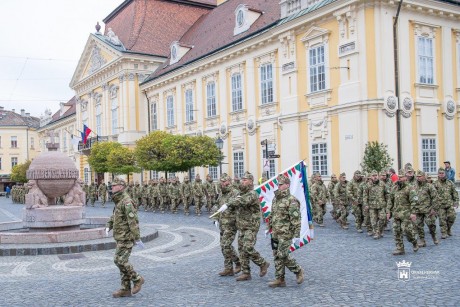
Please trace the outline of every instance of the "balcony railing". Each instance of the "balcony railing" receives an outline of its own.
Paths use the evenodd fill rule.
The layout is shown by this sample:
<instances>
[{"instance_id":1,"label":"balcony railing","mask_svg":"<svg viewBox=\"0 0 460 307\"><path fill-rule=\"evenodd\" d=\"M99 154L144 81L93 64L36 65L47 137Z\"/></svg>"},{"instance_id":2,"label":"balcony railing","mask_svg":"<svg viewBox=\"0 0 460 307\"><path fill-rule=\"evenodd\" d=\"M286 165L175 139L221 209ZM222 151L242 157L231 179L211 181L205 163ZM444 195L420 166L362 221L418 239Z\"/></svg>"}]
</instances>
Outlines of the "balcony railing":
<instances>
[{"instance_id":1,"label":"balcony railing","mask_svg":"<svg viewBox=\"0 0 460 307\"><path fill-rule=\"evenodd\" d=\"M86 144L85 143L84 145L82 141L79 141L78 148L79 151L85 154L91 150L92 145L93 145L98 142L105 142L109 141L109 137L107 136L100 136L96 137L88 138Z\"/></svg>"}]
</instances>

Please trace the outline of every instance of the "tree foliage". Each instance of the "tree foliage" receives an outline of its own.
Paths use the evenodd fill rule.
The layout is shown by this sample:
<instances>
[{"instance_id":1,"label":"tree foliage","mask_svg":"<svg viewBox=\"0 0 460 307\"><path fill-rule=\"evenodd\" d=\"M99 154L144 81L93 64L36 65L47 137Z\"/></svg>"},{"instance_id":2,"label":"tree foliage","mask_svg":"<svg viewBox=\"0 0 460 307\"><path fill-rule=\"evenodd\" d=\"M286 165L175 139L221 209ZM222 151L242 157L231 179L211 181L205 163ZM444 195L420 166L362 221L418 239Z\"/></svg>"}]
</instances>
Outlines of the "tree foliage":
<instances>
[{"instance_id":1,"label":"tree foliage","mask_svg":"<svg viewBox=\"0 0 460 307\"><path fill-rule=\"evenodd\" d=\"M393 159L388 152L387 145L374 141L367 143L365 148L363 160L361 164L363 171L368 172L372 171L376 171L380 172L387 168L391 167L393 163Z\"/></svg>"},{"instance_id":2,"label":"tree foliage","mask_svg":"<svg viewBox=\"0 0 460 307\"><path fill-rule=\"evenodd\" d=\"M98 173L104 173L109 171L108 166L107 160L111 152L116 149L124 147L120 143L116 142L98 142L93 144L91 148L91 152L88 159L88 162L92 169Z\"/></svg>"},{"instance_id":3,"label":"tree foliage","mask_svg":"<svg viewBox=\"0 0 460 307\"><path fill-rule=\"evenodd\" d=\"M17 182L26 183L28 180L26 176L26 173L30 166L31 162L32 161L28 160L26 162L19 164L15 165L12 170L11 176L11 180L15 182Z\"/></svg>"},{"instance_id":4,"label":"tree foliage","mask_svg":"<svg viewBox=\"0 0 460 307\"><path fill-rule=\"evenodd\" d=\"M134 153L132 150L126 147L120 147L112 150L107 158L107 163L108 171L115 174L123 174L128 175L132 173L140 172L140 168L137 166Z\"/></svg>"}]
</instances>

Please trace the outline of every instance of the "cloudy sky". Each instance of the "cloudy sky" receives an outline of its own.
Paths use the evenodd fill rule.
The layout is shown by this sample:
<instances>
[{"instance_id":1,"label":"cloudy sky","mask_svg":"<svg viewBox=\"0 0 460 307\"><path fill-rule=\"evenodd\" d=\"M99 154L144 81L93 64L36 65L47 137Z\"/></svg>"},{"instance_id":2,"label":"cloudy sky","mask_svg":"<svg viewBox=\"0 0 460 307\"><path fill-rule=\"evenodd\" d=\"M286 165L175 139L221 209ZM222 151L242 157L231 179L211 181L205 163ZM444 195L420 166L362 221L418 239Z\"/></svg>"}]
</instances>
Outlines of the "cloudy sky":
<instances>
[{"instance_id":1,"label":"cloudy sky","mask_svg":"<svg viewBox=\"0 0 460 307\"><path fill-rule=\"evenodd\" d=\"M112 12L124 0L0 0L0 105L8 110L15 109L17 113L22 108L34 116L38 116L44 112L45 108L49 108L54 112L58 110L60 101L65 102L74 96L73 91L68 87L79 59L90 33L94 33L97 20L101 24L103 32L104 28L102 20Z\"/></svg>"}]
</instances>

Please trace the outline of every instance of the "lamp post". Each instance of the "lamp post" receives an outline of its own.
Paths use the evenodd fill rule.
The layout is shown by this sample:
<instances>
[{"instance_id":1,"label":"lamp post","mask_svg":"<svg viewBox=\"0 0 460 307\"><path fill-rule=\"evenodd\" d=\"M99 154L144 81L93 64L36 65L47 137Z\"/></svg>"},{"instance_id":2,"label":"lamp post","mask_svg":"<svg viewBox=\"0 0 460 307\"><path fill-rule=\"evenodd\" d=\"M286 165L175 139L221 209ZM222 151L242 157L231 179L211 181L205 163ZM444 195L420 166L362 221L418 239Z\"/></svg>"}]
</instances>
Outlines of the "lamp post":
<instances>
[{"instance_id":1,"label":"lamp post","mask_svg":"<svg viewBox=\"0 0 460 307\"><path fill-rule=\"evenodd\" d=\"M220 174L221 176L222 174L222 155L223 143L224 143L222 139L221 140L220 136L217 136L217 140L216 138L215 143L220 152L221 156L219 160Z\"/></svg>"}]
</instances>

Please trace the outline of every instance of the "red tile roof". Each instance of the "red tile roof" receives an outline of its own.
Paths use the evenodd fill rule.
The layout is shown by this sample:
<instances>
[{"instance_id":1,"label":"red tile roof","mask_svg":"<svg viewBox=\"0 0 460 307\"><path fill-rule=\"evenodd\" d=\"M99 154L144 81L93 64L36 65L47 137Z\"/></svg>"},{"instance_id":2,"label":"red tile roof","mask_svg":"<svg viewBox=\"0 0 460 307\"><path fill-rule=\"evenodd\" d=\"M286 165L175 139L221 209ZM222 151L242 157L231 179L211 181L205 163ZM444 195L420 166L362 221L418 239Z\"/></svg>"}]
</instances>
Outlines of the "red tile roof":
<instances>
[{"instance_id":1,"label":"red tile roof","mask_svg":"<svg viewBox=\"0 0 460 307\"><path fill-rule=\"evenodd\" d=\"M124 2L103 21L106 23L106 32L110 27L121 41L128 51L157 55L167 57L169 53L169 47L172 42L177 40L204 14L214 7L209 4L216 4L216 0L201 0L197 1L175 0L128 0Z\"/></svg>"},{"instance_id":2,"label":"red tile roof","mask_svg":"<svg viewBox=\"0 0 460 307\"><path fill-rule=\"evenodd\" d=\"M168 60L163 67L159 68L148 78L146 82L165 74L170 71L187 63L192 62L206 55L214 52L226 46L252 35L265 28L277 22L280 18L280 6L278 0L245 0L244 2L240 0L229 0L223 3L199 19L183 36L179 41L182 44L194 46L190 51L186 53L180 61L170 66ZM263 12L261 16L256 20L246 32L234 36L235 18L235 10L242 3L247 5L250 10L259 11Z\"/></svg>"},{"instance_id":3,"label":"red tile roof","mask_svg":"<svg viewBox=\"0 0 460 307\"><path fill-rule=\"evenodd\" d=\"M60 110L59 110L53 114L52 119L47 125L49 125L67 117L76 114L76 96L73 96L68 102L63 105L66 106L70 106L61 116L60 114Z\"/></svg>"},{"instance_id":4,"label":"red tile roof","mask_svg":"<svg viewBox=\"0 0 460 307\"><path fill-rule=\"evenodd\" d=\"M11 126L27 126L31 128L39 128L40 122L39 118L31 116L23 116L20 114L16 113L12 111L4 110L0 110L0 127Z\"/></svg>"}]
</instances>

